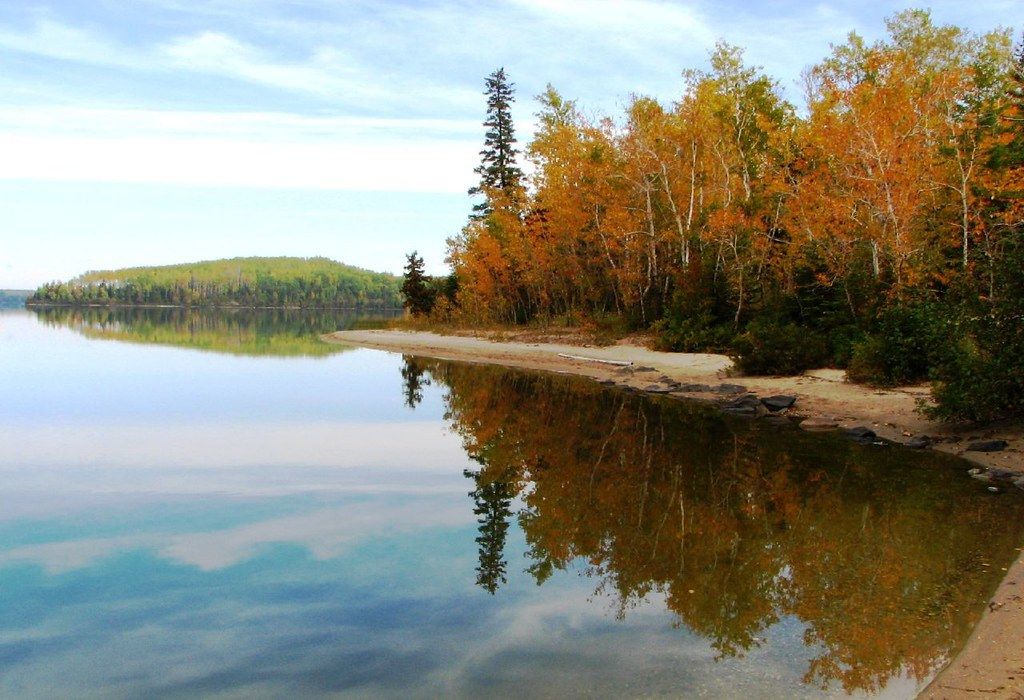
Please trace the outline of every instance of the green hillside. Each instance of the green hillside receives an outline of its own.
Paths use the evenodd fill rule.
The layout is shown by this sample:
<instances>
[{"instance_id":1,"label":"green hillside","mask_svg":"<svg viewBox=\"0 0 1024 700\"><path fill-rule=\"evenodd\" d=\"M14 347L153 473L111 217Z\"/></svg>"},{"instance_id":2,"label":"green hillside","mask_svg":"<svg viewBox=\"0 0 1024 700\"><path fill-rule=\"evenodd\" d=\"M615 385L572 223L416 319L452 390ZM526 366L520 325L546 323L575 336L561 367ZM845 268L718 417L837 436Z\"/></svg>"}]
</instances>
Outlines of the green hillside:
<instances>
[{"instance_id":1,"label":"green hillside","mask_svg":"<svg viewBox=\"0 0 1024 700\"><path fill-rule=\"evenodd\" d=\"M30 298L29 303L140 305L354 308L399 308L403 304L400 292L401 278L389 274L372 272L324 258L268 257L248 257L151 267L140 267L88 272L67 282L53 282L42 285Z\"/></svg>"}]
</instances>

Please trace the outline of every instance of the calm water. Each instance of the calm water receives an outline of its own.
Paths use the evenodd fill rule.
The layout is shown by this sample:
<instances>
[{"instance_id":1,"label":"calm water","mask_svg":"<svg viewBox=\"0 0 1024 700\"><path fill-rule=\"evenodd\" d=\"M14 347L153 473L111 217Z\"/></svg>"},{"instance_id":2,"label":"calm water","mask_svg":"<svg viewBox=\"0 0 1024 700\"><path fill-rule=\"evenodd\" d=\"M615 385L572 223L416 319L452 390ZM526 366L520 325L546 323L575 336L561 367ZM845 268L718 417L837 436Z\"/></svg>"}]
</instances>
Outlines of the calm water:
<instances>
[{"instance_id":1,"label":"calm water","mask_svg":"<svg viewBox=\"0 0 1024 700\"><path fill-rule=\"evenodd\" d=\"M1024 502L1013 494L991 495L951 459L721 418L703 407L600 389L584 380L425 360L319 344L317 334L360 320L279 312L216 314L163 309L143 312L3 312L0 328L0 696L76 697L167 696L635 696L780 697L861 694L909 697L961 644L1024 538Z\"/></svg>"}]
</instances>

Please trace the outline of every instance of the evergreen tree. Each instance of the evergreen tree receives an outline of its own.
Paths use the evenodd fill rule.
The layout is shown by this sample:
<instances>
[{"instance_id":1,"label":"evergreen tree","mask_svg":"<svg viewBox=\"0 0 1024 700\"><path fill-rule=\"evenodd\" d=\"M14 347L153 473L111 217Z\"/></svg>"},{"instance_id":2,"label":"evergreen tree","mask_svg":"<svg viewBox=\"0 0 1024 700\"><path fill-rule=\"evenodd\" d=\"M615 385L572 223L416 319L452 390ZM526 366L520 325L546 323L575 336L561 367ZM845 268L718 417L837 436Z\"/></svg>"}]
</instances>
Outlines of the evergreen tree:
<instances>
[{"instance_id":1,"label":"evergreen tree","mask_svg":"<svg viewBox=\"0 0 1024 700\"><path fill-rule=\"evenodd\" d=\"M477 585L493 595L499 587L507 581L506 573L507 563L504 557L504 550L511 513L511 502L513 494L511 486L503 480L482 483L480 470L475 471L465 470L463 475L475 481L475 489L467 494L474 499L474 512L478 517L478 535L475 539L478 547ZM485 464L483 458L473 457L478 462Z\"/></svg>"},{"instance_id":2,"label":"evergreen tree","mask_svg":"<svg viewBox=\"0 0 1024 700\"><path fill-rule=\"evenodd\" d=\"M401 373L403 380L403 391L405 399L405 404L408 408L415 409L423 399L423 387L431 385L430 378L423 378L427 370L422 362L413 356L404 355Z\"/></svg>"},{"instance_id":3,"label":"evergreen tree","mask_svg":"<svg viewBox=\"0 0 1024 700\"><path fill-rule=\"evenodd\" d=\"M404 279L401 289L405 299L405 306L413 315L427 315L433 307L434 295L429 284L429 279L425 273L424 262L423 258L418 255L416 250L406 256L407 262L404 268Z\"/></svg>"},{"instance_id":4,"label":"evergreen tree","mask_svg":"<svg viewBox=\"0 0 1024 700\"><path fill-rule=\"evenodd\" d=\"M499 68L486 78L487 117L483 124L487 129L480 164L474 171L480 178L480 184L468 190L470 195L485 194L485 201L473 205L473 218L484 218L492 211L487 195L487 189L498 189L513 199L521 186L522 172L516 164L518 152L510 109L514 98L514 85L508 81L503 68Z\"/></svg>"}]
</instances>

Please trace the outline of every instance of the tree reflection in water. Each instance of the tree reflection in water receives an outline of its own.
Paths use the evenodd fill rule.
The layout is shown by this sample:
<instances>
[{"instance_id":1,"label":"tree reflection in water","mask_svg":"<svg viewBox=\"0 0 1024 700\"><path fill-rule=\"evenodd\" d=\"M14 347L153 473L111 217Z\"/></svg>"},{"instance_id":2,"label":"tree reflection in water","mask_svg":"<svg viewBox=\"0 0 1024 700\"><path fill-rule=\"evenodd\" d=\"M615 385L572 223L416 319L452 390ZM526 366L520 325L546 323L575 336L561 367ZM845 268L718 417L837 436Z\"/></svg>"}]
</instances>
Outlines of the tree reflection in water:
<instances>
[{"instance_id":1,"label":"tree reflection in water","mask_svg":"<svg viewBox=\"0 0 1024 700\"><path fill-rule=\"evenodd\" d=\"M56 327L67 327L91 339L180 347L241 356L326 357L348 351L350 347L322 342L320 335L341 329L379 326L396 314L385 310L345 311L295 309L212 308L200 307L96 307L34 306L30 308L44 324Z\"/></svg>"},{"instance_id":2,"label":"tree reflection in water","mask_svg":"<svg viewBox=\"0 0 1024 700\"><path fill-rule=\"evenodd\" d=\"M518 521L529 547L527 572L540 583L572 564L599 581L598 592L612 596L620 617L651 594L660 594L680 625L706 638L721 657L737 655L765 643L771 627L785 618L800 620L810 661L803 681L826 689L836 683L848 692L881 690L889 679L902 673L922 681L962 645L1022 538L1024 500L1011 494L994 497L963 474L963 463L943 455L855 445L835 435L815 435L724 417L707 406L604 390L580 379L418 359L418 366L447 388L446 416L480 469L467 472L480 524L478 583L492 594L506 578L503 548L512 498L520 498Z\"/></svg>"}]
</instances>

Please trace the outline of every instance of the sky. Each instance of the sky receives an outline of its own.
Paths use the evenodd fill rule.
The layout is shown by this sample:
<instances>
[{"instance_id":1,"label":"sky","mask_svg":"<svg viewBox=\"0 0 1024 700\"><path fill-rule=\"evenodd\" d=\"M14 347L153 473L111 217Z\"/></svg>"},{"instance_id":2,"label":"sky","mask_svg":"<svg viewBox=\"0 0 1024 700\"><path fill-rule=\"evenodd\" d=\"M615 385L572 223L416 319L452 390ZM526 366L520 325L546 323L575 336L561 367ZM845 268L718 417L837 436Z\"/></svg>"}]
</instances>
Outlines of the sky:
<instances>
[{"instance_id":1,"label":"sky","mask_svg":"<svg viewBox=\"0 0 1024 700\"><path fill-rule=\"evenodd\" d=\"M887 1L544 0L389 2L378 0L0 0L0 288L28 288L90 270L248 255L322 255L370 269L400 273L406 253L418 249L432 274L444 272L445 239L458 233L472 204L467 196L483 137L483 78L502 65L518 90L514 116L521 142L530 140L537 96L549 82L591 114L617 114L633 93L671 102L680 96L683 69L704 67L717 39L745 47L748 62L762 66L798 104L800 71L821 59L852 30L872 39L884 34L883 18L909 5ZM1021 0L931 2L934 19L983 32L1000 26L1021 27L1024 10Z\"/></svg>"}]
</instances>

